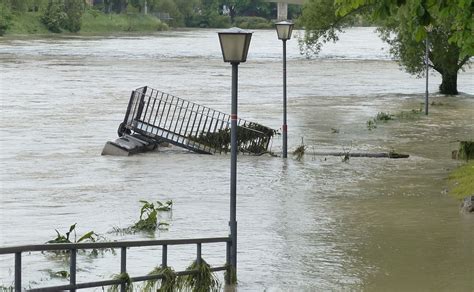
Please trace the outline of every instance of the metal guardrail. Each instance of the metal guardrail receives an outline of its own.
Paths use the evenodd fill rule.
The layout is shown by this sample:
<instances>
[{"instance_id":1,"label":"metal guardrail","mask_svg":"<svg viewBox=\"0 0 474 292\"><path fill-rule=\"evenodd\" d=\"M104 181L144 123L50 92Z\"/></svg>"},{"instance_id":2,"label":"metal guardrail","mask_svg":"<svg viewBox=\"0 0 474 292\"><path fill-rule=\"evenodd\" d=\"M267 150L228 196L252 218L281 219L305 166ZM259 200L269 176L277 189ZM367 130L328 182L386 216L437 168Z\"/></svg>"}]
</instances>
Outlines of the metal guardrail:
<instances>
[{"instance_id":1,"label":"metal guardrail","mask_svg":"<svg viewBox=\"0 0 474 292\"><path fill-rule=\"evenodd\" d=\"M69 251L70 261L70 280L68 285L54 286L32 289L27 291L55 291L64 290L75 291L78 289L107 286L121 284L120 290L124 292L126 287L124 280L110 280L80 283L76 283L76 272L77 250L119 248L121 249L120 273L126 273L127 269L126 263L127 261L127 248L153 246L162 246L162 266L167 267L168 246L179 245L196 245L196 259L198 263L201 261L201 254L202 244L215 243L226 243L226 264L223 266L211 267L211 271L223 271L227 269L227 266L230 262L230 249L231 241L230 237L219 237L215 238L179 239L169 240L133 241L111 242L79 243L29 245L6 247L0 248L0 255L11 254L15 254L15 275L14 288L16 292L22 291L22 253L27 252L60 251ZM163 275L146 275L148 276L131 277L131 282L139 282L156 279L161 279ZM179 276L193 274L199 271L188 270L175 272Z\"/></svg>"},{"instance_id":2,"label":"metal guardrail","mask_svg":"<svg viewBox=\"0 0 474 292\"><path fill-rule=\"evenodd\" d=\"M226 152L230 151L230 115L215 110L145 86L137 89L132 92L124 120L118 129L119 136L128 133L134 132L146 137L159 141L165 141L177 146L202 154L210 154ZM238 151L245 153L260 154L267 151L271 138L277 131L256 123L238 119Z\"/></svg>"}]
</instances>

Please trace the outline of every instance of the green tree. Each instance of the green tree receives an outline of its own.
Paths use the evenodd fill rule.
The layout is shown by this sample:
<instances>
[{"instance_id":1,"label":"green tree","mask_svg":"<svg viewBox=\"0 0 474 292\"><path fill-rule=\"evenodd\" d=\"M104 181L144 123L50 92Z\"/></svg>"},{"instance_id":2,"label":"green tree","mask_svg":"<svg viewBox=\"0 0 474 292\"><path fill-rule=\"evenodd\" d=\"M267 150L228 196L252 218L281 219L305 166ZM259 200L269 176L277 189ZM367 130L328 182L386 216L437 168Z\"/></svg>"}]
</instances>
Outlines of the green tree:
<instances>
[{"instance_id":1,"label":"green tree","mask_svg":"<svg viewBox=\"0 0 474 292\"><path fill-rule=\"evenodd\" d=\"M1 4L0 2L0 36L4 35L6 31L10 26L11 22L11 12L10 8L7 4L2 2Z\"/></svg>"},{"instance_id":2,"label":"green tree","mask_svg":"<svg viewBox=\"0 0 474 292\"><path fill-rule=\"evenodd\" d=\"M175 0L155 0L150 4L151 11L156 12L169 13L169 14L172 19L170 22L171 25L176 26L184 26L184 18Z\"/></svg>"},{"instance_id":3,"label":"green tree","mask_svg":"<svg viewBox=\"0 0 474 292\"><path fill-rule=\"evenodd\" d=\"M52 32L59 33L64 26L64 22L67 20L67 15L64 10L64 4L62 0L50 0L47 7L42 16L41 20L46 27Z\"/></svg>"},{"instance_id":4,"label":"green tree","mask_svg":"<svg viewBox=\"0 0 474 292\"><path fill-rule=\"evenodd\" d=\"M371 0L309 0L303 10L302 23L307 29L303 40L302 47L307 54L318 53L324 43L338 40L338 35L344 27L351 25L356 17L361 15L368 17L380 24L380 32L382 39L391 44L391 53L399 62L402 67L412 74L422 74L424 66L424 42L428 36L431 43L429 56L432 68L440 73L442 77L440 92L444 94L457 94L457 73L469 63L469 59L474 53L474 40L472 16L474 9L474 3L470 0L383 0L379 1ZM428 35L427 28L433 28Z\"/></svg>"},{"instance_id":5,"label":"green tree","mask_svg":"<svg viewBox=\"0 0 474 292\"><path fill-rule=\"evenodd\" d=\"M175 2L183 18L184 24L188 27L192 21L193 18L199 13L201 6L201 1L199 0L175 0Z\"/></svg>"},{"instance_id":6,"label":"green tree","mask_svg":"<svg viewBox=\"0 0 474 292\"><path fill-rule=\"evenodd\" d=\"M67 17L65 20L64 24L64 28L65 28L71 32L77 32L81 29L82 21L82 17L84 10L84 0L66 0L65 3L65 10Z\"/></svg>"}]
</instances>

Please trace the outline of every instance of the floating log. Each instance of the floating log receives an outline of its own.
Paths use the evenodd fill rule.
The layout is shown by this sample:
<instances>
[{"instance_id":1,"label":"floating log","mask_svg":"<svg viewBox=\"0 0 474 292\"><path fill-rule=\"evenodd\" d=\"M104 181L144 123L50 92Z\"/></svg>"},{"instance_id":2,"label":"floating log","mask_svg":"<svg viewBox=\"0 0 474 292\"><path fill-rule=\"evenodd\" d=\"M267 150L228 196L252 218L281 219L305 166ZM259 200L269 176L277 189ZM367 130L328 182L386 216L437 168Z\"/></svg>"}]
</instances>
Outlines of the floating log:
<instances>
[{"instance_id":1,"label":"floating log","mask_svg":"<svg viewBox=\"0 0 474 292\"><path fill-rule=\"evenodd\" d=\"M409 158L409 154L402 154L393 152L383 153L373 153L351 152L323 152L309 151L305 151L305 155L324 156L341 156L356 157L377 158L389 158L394 159L405 158Z\"/></svg>"}]
</instances>

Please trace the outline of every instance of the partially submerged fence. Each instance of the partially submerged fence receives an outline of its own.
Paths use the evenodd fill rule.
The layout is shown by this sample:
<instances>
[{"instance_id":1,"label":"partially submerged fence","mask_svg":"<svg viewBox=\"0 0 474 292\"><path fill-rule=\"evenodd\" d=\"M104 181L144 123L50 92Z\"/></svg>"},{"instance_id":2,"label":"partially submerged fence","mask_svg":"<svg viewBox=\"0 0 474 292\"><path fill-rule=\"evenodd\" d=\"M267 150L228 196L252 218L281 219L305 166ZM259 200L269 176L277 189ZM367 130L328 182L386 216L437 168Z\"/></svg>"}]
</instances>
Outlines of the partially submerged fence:
<instances>
[{"instance_id":1,"label":"partially submerged fence","mask_svg":"<svg viewBox=\"0 0 474 292\"><path fill-rule=\"evenodd\" d=\"M230 151L230 115L212 109L145 86L137 89L132 92L124 120L118 129L119 136L134 132L157 141L164 141L183 148L199 153L210 154L226 152ZM238 119L238 150L243 153L260 154L267 151L272 137L276 134L275 130L256 123Z\"/></svg>"},{"instance_id":2,"label":"partially submerged fence","mask_svg":"<svg viewBox=\"0 0 474 292\"><path fill-rule=\"evenodd\" d=\"M60 251L68 251L70 259L70 277L68 285L55 286L31 289L27 291L55 291L66 290L73 291L81 289L114 285L121 284L121 291L125 291L125 280L110 280L90 282L76 283L76 263L78 250L99 249L121 249L120 273L127 273L127 249L135 247L162 246L162 267L168 267L168 246L181 245L196 245L196 260L199 264L202 260L201 255L202 244L217 243L226 243L226 264L222 266L211 267L211 271L222 271L226 270L230 261L230 255L231 241L230 237L218 237L216 238L181 239L167 240L135 241L111 242L79 243L51 244L33 245L6 247L0 248L0 255L11 254L15 255L15 276L14 288L16 292L22 291L22 253L29 252ZM141 282L156 279L162 279L163 275L156 274L143 276L130 277L131 282ZM197 273L197 270L176 271L177 276L189 275Z\"/></svg>"}]
</instances>

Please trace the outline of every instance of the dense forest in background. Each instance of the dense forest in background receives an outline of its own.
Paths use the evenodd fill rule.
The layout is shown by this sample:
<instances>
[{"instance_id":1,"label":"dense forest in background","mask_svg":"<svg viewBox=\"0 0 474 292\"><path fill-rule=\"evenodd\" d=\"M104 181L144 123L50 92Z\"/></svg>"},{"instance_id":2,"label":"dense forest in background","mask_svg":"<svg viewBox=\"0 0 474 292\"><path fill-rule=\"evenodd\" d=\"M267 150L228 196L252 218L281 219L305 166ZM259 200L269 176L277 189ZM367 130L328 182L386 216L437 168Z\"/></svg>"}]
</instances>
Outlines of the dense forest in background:
<instances>
[{"instance_id":1,"label":"dense forest in background","mask_svg":"<svg viewBox=\"0 0 474 292\"><path fill-rule=\"evenodd\" d=\"M262 0L0 0L0 35L10 32L40 33L44 30L58 33L65 32L94 31L94 27L100 32L110 30L140 31L145 30L162 30L169 26L174 27L226 28L234 25L244 28L273 28L272 20L276 18L277 9L275 3L269 3ZM289 5L289 19L296 19L301 13L301 6ZM33 27L34 23L45 27Z\"/></svg>"}]
</instances>

